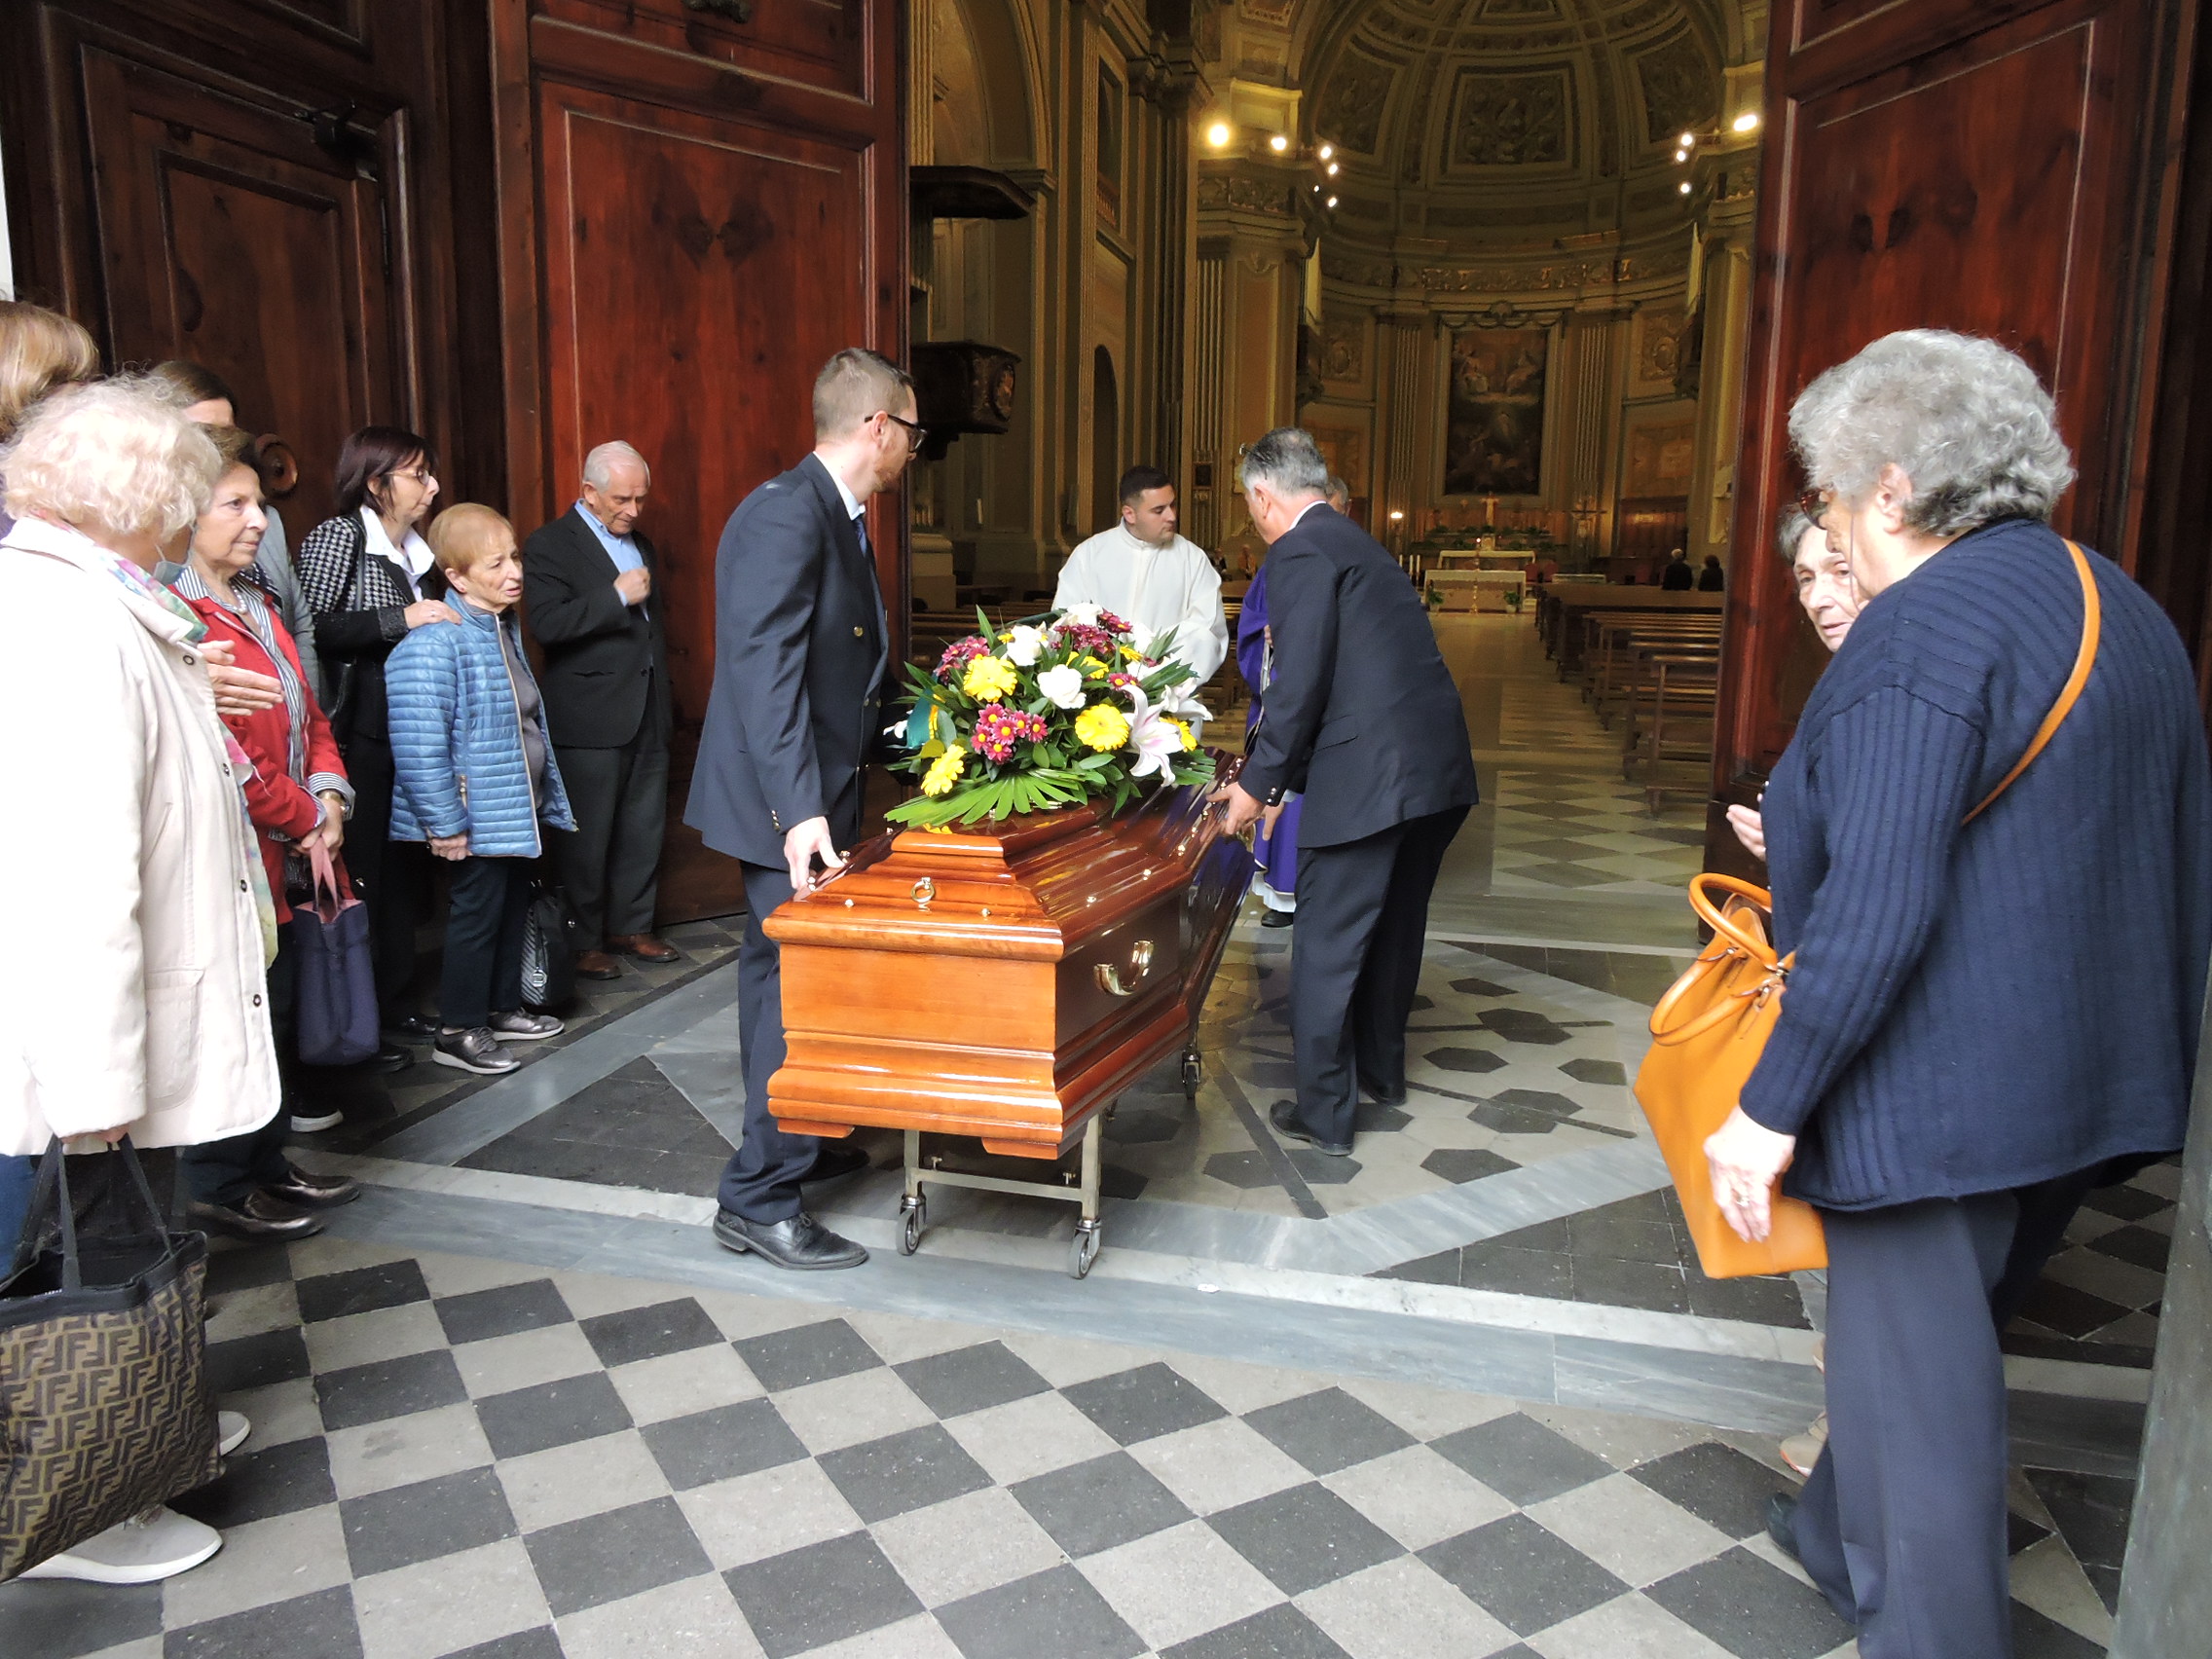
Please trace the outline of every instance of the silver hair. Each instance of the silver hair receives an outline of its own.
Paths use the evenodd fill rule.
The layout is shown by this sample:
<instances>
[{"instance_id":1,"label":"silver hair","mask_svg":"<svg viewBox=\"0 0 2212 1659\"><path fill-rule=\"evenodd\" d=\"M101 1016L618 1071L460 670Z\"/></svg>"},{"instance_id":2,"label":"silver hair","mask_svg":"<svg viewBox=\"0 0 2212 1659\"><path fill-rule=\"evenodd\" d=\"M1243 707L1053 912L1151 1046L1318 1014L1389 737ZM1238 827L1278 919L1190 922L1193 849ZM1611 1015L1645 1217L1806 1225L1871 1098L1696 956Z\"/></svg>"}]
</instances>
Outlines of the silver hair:
<instances>
[{"instance_id":1,"label":"silver hair","mask_svg":"<svg viewBox=\"0 0 2212 1659\"><path fill-rule=\"evenodd\" d=\"M1311 433L1292 426L1273 429L1249 446L1238 462L1237 476L1240 489L1259 481L1281 495L1324 495L1330 479L1329 469Z\"/></svg>"},{"instance_id":2,"label":"silver hair","mask_svg":"<svg viewBox=\"0 0 2212 1659\"><path fill-rule=\"evenodd\" d=\"M168 391L145 375L127 375L57 390L31 407L0 460L6 478L5 506L14 517L48 514L87 531L147 535L164 542L191 527L205 509L224 467L207 430L185 419Z\"/></svg>"},{"instance_id":3,"label":"silver hair","mask_svg":"<svg viewBox=\"0 0 2212 1659\"><path fill-rule=\"evenodd\" d=\"M1323 492L1325 498L1331 501L1342 499L1348 503L1349 490L1346 480L1332 471L1327 477Z\"/></svg>"},{"instance_id":4,"label":"silver hair","mask_svg":"<svg viewBox=\"0 0 2212 1659\"><path fill-rule=\"evenodd\" d=\"M1785 510L1778 521L1776 544L1777 550L1786 563L1793 564L1805 535L1816 528L1814 521L1799 507L1793 504Z\"/></svg>"},{"instance_id":5,"label":"silver hair","mask_svg":"<svg viewBox=\"0 0 2212 1659\"><path fill-rule=\"evenodd\" d=\"M1902 516L1906 527L1934 535L1954 536L2003 518L2046 519L2076 476L2068 449L2056 429L2054 402L2020 356L1993 341L1943 330L1922 329L1891 333L1817 378L1795 401L1788 428L1811 484L1849 508L1861 505L1875 492L1885 466L1895 464L1911 483Z\"/></svg>"},{"instance_id":6,"label":"silver hair","mask_svg":"<svg viewBox=\"0 0 2212 1659\"><path fill-rule=\"evenodd\" d=\"M633 461L644 471L646 483L650 484L650 468L640 452L626 441L614 440L598 445L586 455L582 469L583 481L596 489L605 489L610 481L613 464L619 461Z\"/></svg>"}]
</instances>

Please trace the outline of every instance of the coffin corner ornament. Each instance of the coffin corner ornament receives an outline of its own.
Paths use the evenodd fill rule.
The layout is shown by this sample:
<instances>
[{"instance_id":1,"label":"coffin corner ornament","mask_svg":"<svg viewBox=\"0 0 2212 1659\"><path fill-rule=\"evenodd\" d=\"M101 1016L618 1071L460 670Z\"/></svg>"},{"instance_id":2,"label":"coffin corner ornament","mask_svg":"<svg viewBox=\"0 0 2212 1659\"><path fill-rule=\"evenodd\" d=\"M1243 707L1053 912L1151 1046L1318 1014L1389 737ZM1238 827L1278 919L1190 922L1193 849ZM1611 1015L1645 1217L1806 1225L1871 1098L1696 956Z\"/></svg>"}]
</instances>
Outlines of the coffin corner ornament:
<instances>
[{"instance_id":1,"label":"coffin corner ornament","mask_svg":"<svg viewBox=\"0 0 2212 1659\"><path fill-rule=\"evenodd\" d=\"M1198 1016L1253 868L1249 848L1226 831L1206 793L1241 761L1196 746L1187 667L1130 645L1127 626L1109 613L1070 610L980 634L947 648L934 671L915 669L907 745L924 793L891 813L892 829L853 850L842 868L763 922L780 948L787 1057L769 1083L770 1108L786 1131L841 1135L860 1125L902 1129L907 1145L903 1250L917 1246L926 1212L919 1143L922 1133L975 1138L990 1153L1051 1161L1081 1146L1081 1177L1045 1184L930 1168L928 1181L1053 1196L1082 1204L1069 1270L1083 1277L1098 1251L1099 1125L1121 1090L1180 1052L1186 1092L1197 1093Z\"/></svg>"}]
</instances>

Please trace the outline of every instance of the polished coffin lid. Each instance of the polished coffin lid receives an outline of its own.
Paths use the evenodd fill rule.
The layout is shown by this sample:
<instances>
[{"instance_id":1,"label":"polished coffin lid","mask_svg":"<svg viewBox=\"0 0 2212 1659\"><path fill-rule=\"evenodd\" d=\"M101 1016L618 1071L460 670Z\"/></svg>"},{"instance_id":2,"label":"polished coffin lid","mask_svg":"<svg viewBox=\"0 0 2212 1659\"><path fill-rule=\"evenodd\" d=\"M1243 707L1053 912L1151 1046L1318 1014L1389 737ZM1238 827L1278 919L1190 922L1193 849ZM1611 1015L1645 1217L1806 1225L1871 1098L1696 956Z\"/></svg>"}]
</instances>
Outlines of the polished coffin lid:
<instances>
[{"instance_id":1,"label":"polished coffin lid","mask_svg":"<svg viewBox=\"0 0 2212 1659\"><path fill-rule=\"evenodd\" d=\"M1160 791L1113 818L1097 805L991 823L988 829L887 833L855 850L844 871L771 914L763 929L780 946L787 1058L769 1084L771 1109L786 1130L840 1135L861 1124L979 1136L989 1150L1053 1158L1080 1132L1084 1120L1140 1074L1187 1044L1253 866L1248 848L1227 835L1196 788Z\"/></svg>"}]
</instances>

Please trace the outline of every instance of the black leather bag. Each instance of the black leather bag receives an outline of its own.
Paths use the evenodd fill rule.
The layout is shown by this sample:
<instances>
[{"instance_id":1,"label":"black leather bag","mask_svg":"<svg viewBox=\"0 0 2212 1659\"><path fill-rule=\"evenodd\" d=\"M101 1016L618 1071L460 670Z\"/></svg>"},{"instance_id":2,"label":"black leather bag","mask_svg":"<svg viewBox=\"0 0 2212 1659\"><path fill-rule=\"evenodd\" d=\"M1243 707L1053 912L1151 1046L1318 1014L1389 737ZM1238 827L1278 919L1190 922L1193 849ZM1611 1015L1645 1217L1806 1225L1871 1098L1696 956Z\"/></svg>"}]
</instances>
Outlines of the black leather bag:
<instances>
[{"instance_id":1,"label":"black leather bag","mask_svg":"<svg viewBox=\"0 0 2212 1659\"><path fill-rule=\"evenodd\" d=\"M574 942L579 924L562 889L554 883L535 878L525 926L522 966L523 997L528 1006L541 1010L564 1006L574 997Z\"/></svg>"},{"instance_id":2,"label":"black leather bag","mask_svg":"<svg viewBox=\"0 0 2212 1659\"><path fill-rule=\"evenodd\" d=\"M221 1473L214 1402L206 1373L203 1321L205 1240L199 1233L171 1233L127 1138L105 1157L122 1161L129 1176L106 1182L107 1194L80 1222L70 1200L67 1162L57 1142L45 1154L25 1235L38 1240L57 1227L58 1241L36 1251L0 1289L0 1582Z\"/></svg>"}]
</instances>

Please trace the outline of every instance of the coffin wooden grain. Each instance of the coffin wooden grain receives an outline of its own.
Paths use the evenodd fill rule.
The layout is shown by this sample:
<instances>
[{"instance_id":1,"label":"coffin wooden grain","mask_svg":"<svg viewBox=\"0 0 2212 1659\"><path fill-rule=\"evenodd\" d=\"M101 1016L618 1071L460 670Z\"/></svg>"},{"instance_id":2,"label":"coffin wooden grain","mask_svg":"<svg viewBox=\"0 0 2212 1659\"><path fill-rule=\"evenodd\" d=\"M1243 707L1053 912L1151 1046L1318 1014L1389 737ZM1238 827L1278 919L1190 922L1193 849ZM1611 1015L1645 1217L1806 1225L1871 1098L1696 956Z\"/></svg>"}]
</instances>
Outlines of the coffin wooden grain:
<instances>
[{"instance_id":1,"label":"coffin wooden grain","mask_svg":"<svg viewBox=\"0 0 2212 1659\"><path fill-rule=\"evenodd\" d=\"M1095 805L951 832L897 831L857 848L844 872L772 913L763 928L780 946L787 1059L769 1082L770 1108L785 1130L839 1137L862 1125L977 1136L993 1153L1055 1159L1081 1135L1086 1121L1148 1069L1187 1048L1253 866L1250 853L1205 806L1201 789L1162 790L1114 818Z\"/></svg>"}]
</instances>

